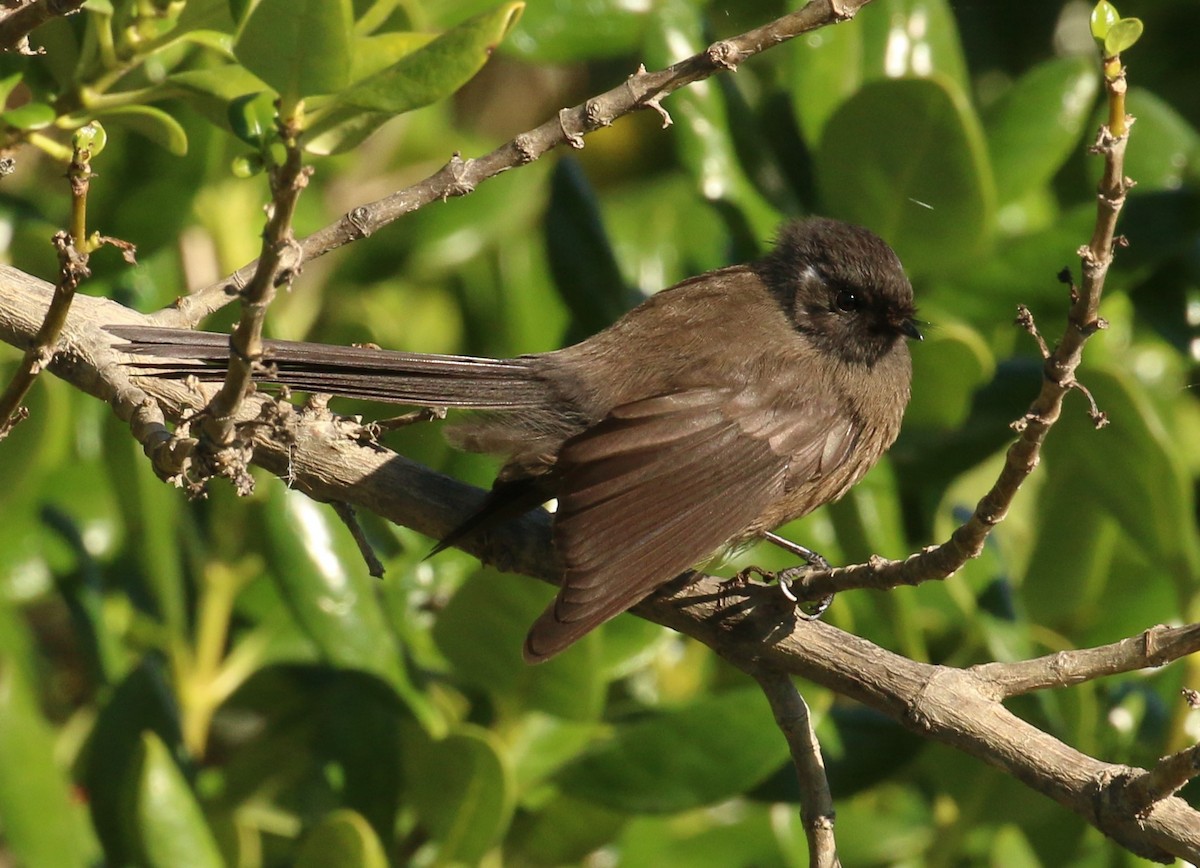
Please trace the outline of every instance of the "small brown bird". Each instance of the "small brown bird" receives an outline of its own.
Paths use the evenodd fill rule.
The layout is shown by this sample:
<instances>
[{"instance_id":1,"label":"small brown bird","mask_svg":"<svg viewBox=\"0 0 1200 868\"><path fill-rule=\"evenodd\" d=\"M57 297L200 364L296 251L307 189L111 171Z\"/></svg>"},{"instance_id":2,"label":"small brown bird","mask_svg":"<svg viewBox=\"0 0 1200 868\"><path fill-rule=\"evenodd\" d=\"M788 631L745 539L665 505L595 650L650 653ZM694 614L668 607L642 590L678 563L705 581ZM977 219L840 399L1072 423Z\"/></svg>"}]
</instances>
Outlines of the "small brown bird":
<instances>
[{"instance_id":1,"label":"small brown bird","mask_svg":"<svg viewBox=\"0 0 1200 868\"><path fill-rule=\"evenodd\" d=\"M911 287L893 250L864 228L828 219L807 219L783 227L774 250L761 260L695 276L655 295L605 330L563 350L503 360L419 354L281 341L265 343L264 380L308 391L430 407L464 407L478 411L447 429L458 448L507 458L483 507L439 545L438 549L557 497L552 536L564 570L558 597L530 629L523 651L528 662L546 660L688 569L705 562L726 546L752 540L845 494L895 441L910 394L911 364L905 338L918 339ZM129 353L164 358L137 363L150 375L219 378L228 355L226 335L114 325L110 331L133 342Z\"/></svg>"}]
</instances>

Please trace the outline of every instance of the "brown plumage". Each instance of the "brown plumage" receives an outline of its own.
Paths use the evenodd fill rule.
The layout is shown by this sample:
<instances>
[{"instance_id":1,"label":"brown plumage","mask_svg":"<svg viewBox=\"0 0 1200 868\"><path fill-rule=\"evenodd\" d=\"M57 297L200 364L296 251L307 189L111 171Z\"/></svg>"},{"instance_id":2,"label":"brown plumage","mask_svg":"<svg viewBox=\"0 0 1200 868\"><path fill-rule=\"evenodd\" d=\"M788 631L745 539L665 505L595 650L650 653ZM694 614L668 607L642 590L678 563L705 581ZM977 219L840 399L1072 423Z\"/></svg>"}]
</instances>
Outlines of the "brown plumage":
<instances>
[{"instance_id":1,"label":"brown plumage","mask_svg":"<svg viewBox=\"0 0 1200 868\"><path fill-rule=\"evenodd\" d=\"M557 497L553 538L565 571L558 597L531 629L524 648L527 661L543 661L727 545L754 538L841 496L866 473L896 438L909 394L911 367L905 338L917 338L911 288L892 249L865 229L830 220L810 219L785 226L773 251L762 260L698 275L652 297L606 330L564 350L504 360L416 354L288 342L267 342L265 356L273 381L304 390L424 406L468 407L481 411L452 426L447 434L459 448L501 454L507 459L482 510L441 543L448 545L493 523ZM160 358L132 363L157 376L221 376L229 346L224 335L122 326L110 330L134 343L127 352Z\"/></svg>"}]
</instances>

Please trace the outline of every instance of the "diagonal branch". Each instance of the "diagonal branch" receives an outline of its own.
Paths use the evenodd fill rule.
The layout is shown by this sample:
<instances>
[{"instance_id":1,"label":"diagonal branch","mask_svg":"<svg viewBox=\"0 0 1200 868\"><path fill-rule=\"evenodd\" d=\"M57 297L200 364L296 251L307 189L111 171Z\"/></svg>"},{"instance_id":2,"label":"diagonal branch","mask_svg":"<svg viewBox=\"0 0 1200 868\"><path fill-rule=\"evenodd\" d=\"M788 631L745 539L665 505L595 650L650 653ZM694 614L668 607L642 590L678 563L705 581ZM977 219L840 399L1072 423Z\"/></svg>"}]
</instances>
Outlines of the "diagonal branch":
<instances>
[{"instance_id":1,"label":"diagonal branch","mask_svg":"<svg viewBox=\"0 0 1200 868\"><path fill-rule=\"evenodd\" d=\"M432 203L471 193L479 184L506 171L532 162L563 143L577 148L583 146L583 137L638 109L658 110L667 126L669 117L660 105L661 100L682 87L721 72L733 71L746 59L812 30L849 20L871 0L813 0L799 10L740 35L713 44L708 49L660 71L648 72L642 67L621 84L576 106L565 108L537 128L524 132L482 157L464 160L457 153L437 172L422 181L370 203L356 207L335 222L302 240L300 266L343 245L366 237L400 217ZM175 307L162 311L155 319L158 325L192 327L231 301L230 286L235 290L251 278L257 263L250 263L225 279L177 300Z\"/></svg>"}]
</instances>

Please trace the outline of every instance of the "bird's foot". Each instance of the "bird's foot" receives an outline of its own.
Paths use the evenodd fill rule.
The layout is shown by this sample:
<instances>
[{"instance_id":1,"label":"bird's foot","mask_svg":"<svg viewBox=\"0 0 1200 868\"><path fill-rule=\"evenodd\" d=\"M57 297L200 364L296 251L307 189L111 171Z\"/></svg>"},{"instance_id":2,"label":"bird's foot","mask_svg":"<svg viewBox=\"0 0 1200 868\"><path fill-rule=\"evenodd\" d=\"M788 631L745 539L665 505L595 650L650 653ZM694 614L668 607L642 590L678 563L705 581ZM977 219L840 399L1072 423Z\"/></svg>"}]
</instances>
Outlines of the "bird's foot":
<instances>
[{"instance_id":1,"label":"bird's foot","mask_svg":"<svg viewBox=\"0 0 1200 868\"><path fill-rule=\"evenodd\" d=\"M772 576L777 581L781 591L788 600L795 604L800 617L806 620L817 620L827 610L833 599L832 593L816 600L801 601L791 589L792 582L803 577L810 572L830 570L832 566L822 555L813 550L772 533L765 533L764 538L773 544L805 560L804 565L787 568ZM769 575L758 569L759 574L765 578Z\"/></svg>"}]
</instances>

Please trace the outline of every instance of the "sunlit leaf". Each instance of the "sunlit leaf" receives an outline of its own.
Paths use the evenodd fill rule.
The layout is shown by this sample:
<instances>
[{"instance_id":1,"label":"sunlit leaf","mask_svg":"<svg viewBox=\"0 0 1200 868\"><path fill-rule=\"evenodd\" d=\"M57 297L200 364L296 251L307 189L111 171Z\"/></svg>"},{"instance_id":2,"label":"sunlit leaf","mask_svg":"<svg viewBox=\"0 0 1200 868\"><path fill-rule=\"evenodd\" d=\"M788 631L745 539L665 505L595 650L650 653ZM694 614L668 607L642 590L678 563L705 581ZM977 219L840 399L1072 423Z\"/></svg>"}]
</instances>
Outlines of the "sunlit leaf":
<instances>
[{"instance_id":1,"label":"sunlit leaf","mask_svg":"<svg viewBox=\"0 0 1200 868\"><path fill-rule=\"evenodd\" d=\"M278 92L287 105L302 98L339 91L348 83L352 61L351 42L352 14L350 0L259 0L244 23L234 45L234 52L240 63Z\"/></svg>"}]
</instances>

